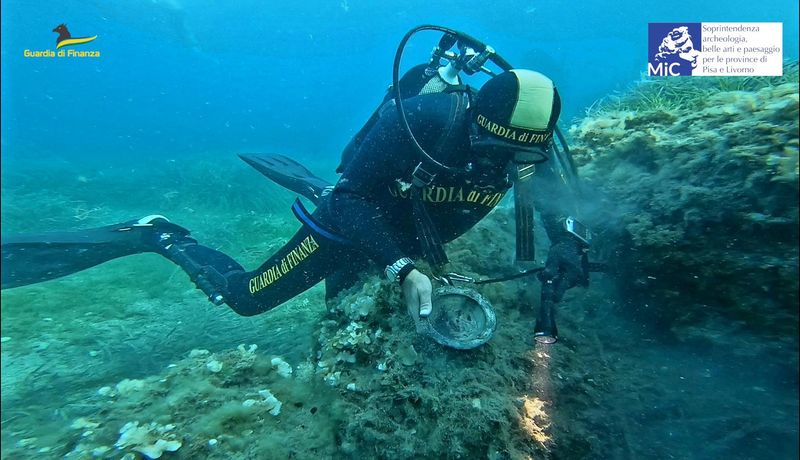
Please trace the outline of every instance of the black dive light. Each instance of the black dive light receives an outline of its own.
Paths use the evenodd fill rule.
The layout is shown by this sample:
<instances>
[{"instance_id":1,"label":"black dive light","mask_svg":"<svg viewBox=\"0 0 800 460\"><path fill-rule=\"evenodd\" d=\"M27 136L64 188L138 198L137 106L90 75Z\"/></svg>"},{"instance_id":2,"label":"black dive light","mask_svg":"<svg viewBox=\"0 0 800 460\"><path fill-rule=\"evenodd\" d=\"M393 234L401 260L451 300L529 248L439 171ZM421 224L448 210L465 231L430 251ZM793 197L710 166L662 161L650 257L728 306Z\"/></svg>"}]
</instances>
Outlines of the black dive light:
<instances>
[{"instance_id":1,"label":"black dive light","mask_svg":"<svg viewBox=\"0 0 800 460\"><path fill-rule=\"evenodd\" d=\"M558 338L558 333L555 318L555 313L556 293L560 279L554 280L543 280L542 285L540 307L535 326L534 333L534 339L537 343L546 344L552 344L556 342Z\"/></svg>"},{"instance_id":2,"label":"black dive light","mask_svg":"<svg viewBox=\"0 0 800 460\"><path fill-rule=\"evenodd\" d=\"M218 306L225 302L225 298L217 286L225 283L224 277L212 267L204 266L200 266L188 255L184 249L175 244L171 244L165 248L167 257L181 267L189 274L190 278L201 291L206 294L208 298L213 304Z\"/></svg>"},{"instance_id":3,"label":"black dive light","mask_svg":"<svg viewBox=\"0 0 800 460\"><path fill-rule=\"evenodd\" d=\"M554 306L552 300L541 302L539 315L536 321L534 332L534 339L537 343L544 344L552 344L556 342L558 338L557 328L554 317Z\"/></svg>"}]
</instances>

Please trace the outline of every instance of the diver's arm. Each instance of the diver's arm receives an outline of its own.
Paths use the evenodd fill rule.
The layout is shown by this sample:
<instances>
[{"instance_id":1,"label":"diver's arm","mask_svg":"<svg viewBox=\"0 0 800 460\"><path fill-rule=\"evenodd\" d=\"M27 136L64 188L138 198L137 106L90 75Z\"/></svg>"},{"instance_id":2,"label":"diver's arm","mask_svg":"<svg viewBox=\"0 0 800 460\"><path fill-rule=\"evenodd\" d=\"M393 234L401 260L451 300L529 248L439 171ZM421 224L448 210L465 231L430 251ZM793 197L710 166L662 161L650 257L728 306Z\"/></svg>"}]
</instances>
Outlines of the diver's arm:
<instances>
[{"instance_id":1,"label":"diver's arm","mask_svg":"<svg viewBox=\"0 0 800 460\"><path fill-rule=\"evenodd\" d=\"M384 115L370 131L343 172L342 176L332 192L329 208L335 219L338 230L344 234L381 267L387 267L396 263L405 264L405 270L399 271L397 277L401 285L407 309L418 330L420 326L419 318L429 316L432 308L432 288L430 279L405 260L408 256L400 246L396 235L388 224L384 213L388 198L388 188L392 182L414 167L417 156L410 151L404 134L400 129L396 116Z\"/></svg>"},{"instance_id":2,"label":"diver's arm","mask_svg":"<svg viewBox=\"0 0 800 460\"><path fill-rule=\"evenodd\" d=\"M380 117L367 134L344 170L341 178L332 192L329 208L338 226L338 230L342 232L380 266L390 266L409 256L400 246L396 233L389 224L385 214L391 199L389 188L395 181L408 175L419 162L419 155L412 147L405 131L401 128L396 111L390 106ZM409 99L407 116L410 127L421 144L426 147L444 127L439 113L444 109L446 114L453 98L445 97L425 96ZM412 263L409 270L402 270L398 274L407 308L419 330L420 325L419 318L431 314L431 282L427 276L414 268Z\"/></svg>"},{"instance_id":3,"label":"diver's arm","mask_svg":"<svg viewBox=\"0 0 800 460\"><path fill-rule=\"evenodd\" d=\"M587 251L588 253L588 243L567 230L565 223L568 216L579 220L576 191L569 184L568 180L559 170L552 160L538 166L534 178L536 189L536 203L539 208L543 224L546 230L551 243L544 270L539 276L542 283L542 305L547 305L560 300L565 291L577 285L588 286L589 280Z\"/></svg>"},{"instance_id":4,"label":"diver's arm","mask_svg":"<svg viewBox=\"0 0 800 460\"><path fill-rule=\"evenodd\" d=\"M534 200L536 207L540 214L542 223L552 244L552 246L572 236L565 231L564 220L569 216L580 219L576 192L568 182L568 178L561 173L553 158L546 162L536 165L536 170L532 177L534 191Z\"/></svg>"}]
</instances>

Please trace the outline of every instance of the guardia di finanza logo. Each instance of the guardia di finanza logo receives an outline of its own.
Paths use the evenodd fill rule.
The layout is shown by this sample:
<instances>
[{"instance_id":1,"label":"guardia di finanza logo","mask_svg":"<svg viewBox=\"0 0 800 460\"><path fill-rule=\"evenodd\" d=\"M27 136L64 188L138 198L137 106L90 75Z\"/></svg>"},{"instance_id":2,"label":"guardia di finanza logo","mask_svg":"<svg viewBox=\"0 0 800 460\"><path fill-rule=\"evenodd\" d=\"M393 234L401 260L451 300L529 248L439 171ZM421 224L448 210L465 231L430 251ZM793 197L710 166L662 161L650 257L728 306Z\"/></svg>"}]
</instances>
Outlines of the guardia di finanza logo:
<instances>
[{"instance_id":1,"label":"guardia di finanza logo","mask_svg":"<svg viewBox=\"0 0 800 460\"><path fill-rule=\"evenodd\" d=\"M100 57L100 51L92 50L61 49L66 47L80 45L94 41L98 35L82 37L73 37L68 29L66 23L61 23L51 31L59 34L56 40L56 51L48 49L39 51L33 51L29 49L24 50L24 57L43 57L47 58L58 57Z\"/></svg>"}]
</instances>

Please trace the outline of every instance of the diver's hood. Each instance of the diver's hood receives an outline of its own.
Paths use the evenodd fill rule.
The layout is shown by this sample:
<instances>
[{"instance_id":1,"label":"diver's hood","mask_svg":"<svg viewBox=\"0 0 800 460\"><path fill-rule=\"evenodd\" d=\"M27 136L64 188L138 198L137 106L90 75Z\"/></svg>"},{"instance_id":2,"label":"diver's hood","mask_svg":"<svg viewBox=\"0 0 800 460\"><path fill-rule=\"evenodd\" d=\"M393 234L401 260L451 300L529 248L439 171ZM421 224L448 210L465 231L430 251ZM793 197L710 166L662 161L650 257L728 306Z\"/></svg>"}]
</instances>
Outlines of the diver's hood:
<instances>
[{"instance_id":1,"label":"diver's hood","mask_svg":"<svg viewBox=\"0 0 800 460\"><path fill-rule=\"evenodd\" d=\"M470 146L472 151L486 157L502 159L513 162L517 164L537 164L549 160L549 153L550 143L533 144L525 146L501 140L493 136L480 132L475 123L471 123L470 128Z\"/></svg>"}]
</instances>

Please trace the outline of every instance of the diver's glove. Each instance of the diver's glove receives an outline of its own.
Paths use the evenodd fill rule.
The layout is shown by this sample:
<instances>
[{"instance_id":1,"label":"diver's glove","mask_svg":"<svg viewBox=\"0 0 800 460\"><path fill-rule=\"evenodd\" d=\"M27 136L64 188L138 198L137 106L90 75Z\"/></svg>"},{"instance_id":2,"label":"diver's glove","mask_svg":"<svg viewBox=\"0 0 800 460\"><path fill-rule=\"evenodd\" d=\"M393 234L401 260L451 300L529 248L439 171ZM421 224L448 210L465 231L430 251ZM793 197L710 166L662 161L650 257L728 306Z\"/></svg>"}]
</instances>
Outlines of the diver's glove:
<instances>
[{"instance_id":1,"label":"diver's glove","mask_svg":"<svg viewBox=\"0 0 800 460\"><path fill-rule=\"evenodd\" d=\"M554 284L554 289L551 300L558 303L566 290L576 286L588 286L589 280L588 247L585 243L573 238L568 238L554 244L549 251L544 270L539 275L540 281L547 284Z\"/></svg>"}]
</instances>

